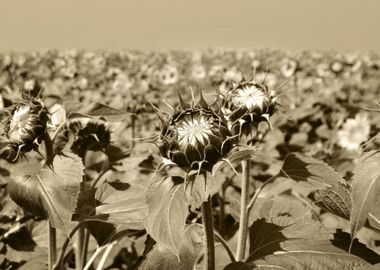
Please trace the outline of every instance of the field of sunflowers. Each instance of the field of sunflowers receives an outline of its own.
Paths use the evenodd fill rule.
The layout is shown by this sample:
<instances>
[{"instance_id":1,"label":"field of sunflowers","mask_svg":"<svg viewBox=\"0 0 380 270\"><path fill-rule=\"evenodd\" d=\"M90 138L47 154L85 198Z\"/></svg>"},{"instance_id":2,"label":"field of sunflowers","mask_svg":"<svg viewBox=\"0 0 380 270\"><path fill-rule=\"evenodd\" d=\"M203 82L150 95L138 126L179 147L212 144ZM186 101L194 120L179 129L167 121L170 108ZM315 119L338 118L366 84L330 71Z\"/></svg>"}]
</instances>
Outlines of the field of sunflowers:
<instances>
[{"instance_id":1,"label":"field of sunflowers","mask_svg":"<svg viewBox=\"0 0 380 270\"><path fill-rule=\"evenodd\" d=\"M379 133L380 129L380 55L373 53L346 53L311 51L289 52L272 49L241 50L212 49L205 51L173 51L169 52L50 50L28 53L0 53L0 269L56 269L139 269L144 270L159 269L227 269L307 269L380 269L380 173Z\"/></svg>"}]
</instances>

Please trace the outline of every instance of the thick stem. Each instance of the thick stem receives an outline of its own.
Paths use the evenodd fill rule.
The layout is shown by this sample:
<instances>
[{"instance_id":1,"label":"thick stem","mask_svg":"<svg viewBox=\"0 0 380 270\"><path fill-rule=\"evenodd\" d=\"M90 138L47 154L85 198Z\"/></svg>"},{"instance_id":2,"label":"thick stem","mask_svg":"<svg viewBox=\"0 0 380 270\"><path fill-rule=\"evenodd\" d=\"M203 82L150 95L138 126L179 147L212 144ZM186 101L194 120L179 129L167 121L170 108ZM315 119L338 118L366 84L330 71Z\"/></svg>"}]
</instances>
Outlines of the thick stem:
<instances>
[{"instance_id":1,"label":"thick stem","mask_svg":"<svg viewBox=\"0 0 380 270\"><path fill-rule=\"evenodd\" d=\"M244 259L246 247L248 228L248 214L247 207L249 196L250 164L250 160L245 160L241 162L242 166L242 172L241 191L240 214L239 227L238 238L237 253L236 257L238 261L242 261Z\"/></svg>"},{"instance_id":2,"label":"thick stem","mask_svg":"<svg viewBox=\"0 0 380 270\"><path fill-rule=\"evenodd\" d=\"M51 140L50 135L46 132L44 140L46 155L45 165L50 166L53 162L54 157L53 148L53 141Z\"/></svg>"},{"instance_id":3,"label":"thick stem","mask_svg":"<svg viewBox=\"0 0 380 270\"><path fill-rule=\"evenodd\" d=\"M74 249L75 255L75 265L77 270L82 270L84 265L82 264L83 262L83 248L85 237L85 229L82 225L78 230L75 241L75 251ZM81 192L85 191L85 183L83 180L80 184L80 190Z\"/></svg>"},{"instance_id":4,"label":"thick stem","mask_svg":"<svg viewBox=\"0 0 380 270\"><path fill-rule=\"evenodd\" d=\"M134 138L135 140L136 136L136 118L137 118L135 114L133 114L135 113L131 114L131 132L132 144L132 148L134 148L135 144Z\"/></svg>"},{"instance_id":5,"label":"thick stem","mask_svg":"<svg viewBox=\"0 0 380 270\"><path fill-rule=\"evenodd\" d=\"M212 212L211 198L209 197L207 201L202 203L202 208L201 206L202 214L202 219L204 231L204 241L205 261L205 265L204 269L207 270L215 270L215 257L214 234Z\"/></svg>"},{"instance_id":6,"label":"thick stem","mask_svg":"<svg viewBox=\"0 0 380 270\"><path fill-rule=\"evenodd\" d=\"M56 247L56 229L52 227L50 220L48 220L48 239L49 247L48 252L49 268L47 269L52 270L54 265L56 261L57 250Z\"/></svg>"}]
</instances>

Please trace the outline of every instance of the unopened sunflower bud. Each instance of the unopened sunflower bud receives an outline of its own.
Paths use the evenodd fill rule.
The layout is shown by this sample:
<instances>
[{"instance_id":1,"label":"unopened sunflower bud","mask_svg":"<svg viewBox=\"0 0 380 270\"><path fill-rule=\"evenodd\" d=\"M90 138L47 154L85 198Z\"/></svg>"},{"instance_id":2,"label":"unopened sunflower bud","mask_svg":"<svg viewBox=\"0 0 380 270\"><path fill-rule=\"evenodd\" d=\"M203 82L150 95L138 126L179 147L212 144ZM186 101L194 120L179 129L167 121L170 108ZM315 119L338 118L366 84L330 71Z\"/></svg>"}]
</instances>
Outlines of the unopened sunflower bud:
<instances>
[{"instance_id":1,"label":"unopened sunflower bud","mask_svg":"<svg viewBox=\"0 0 380 270\"><path fill-rule=\"evenodd\" d=\"M54 143L54 152L58 153L64 149L68 143L72 152L82 157L87 150L98 151L104 151L109 144L111 135L108 127L104 121L87 118L77 118L66 123L64 127L60 130Z\"/></svg>"},{"instance_id":2,"label":"unopened sunflower bud","mask_svg":"<svg viewBox=\"0 0 380 270\"><path fill-rule=\"evenodd\" d=\"M213 166L221 159L226 156L233 147L234 142L234 138L228 128L227 123L224 117L216 113L206 102L202 96L198 104L191 104L185 103L180 96L180 103L178 107L174 109L172 116L167 120L161 115L162 126L159 149L163 158L167 160L170 160L186 171L194 170L199 171L204 170L211 171Z\"/></svg>"},{"instance_id":3,"label":"unopened sunflower bud","mask_svg":"<svg viewBox=\"0 0 380 270\"><path fill-rule=\"evenodd\" d=\"M46 130L46 124L48 120L48 113L44 104L38 100L34 99L28 102L23 102L17 103L10 107L6 108L8 117L7 116L4 122L3 139L6 143L2 143L2 146L0 150L0 157L10 161L15 161L20 153L30 152L33 149L37 149L40 144L44 139Z\"/></svg>"},{"instance_id":4,"label":"unopened sunflower bud","mask_svg":"<svg viewBox=\"0 0 380 270\"><path fill-rule=\"evenodd\" d=\"M269 125L269 118L274 112L276 104L274 92L271 92L265 84L261 84L253 81L254 82L242 82L228 91L225 97L226 101L225 108L225 114L229 121L229 127L234 135L248 135L252 134L254 128L257 128L258 124L263 121L267 122Z\"/></svg>"}]
</instances>

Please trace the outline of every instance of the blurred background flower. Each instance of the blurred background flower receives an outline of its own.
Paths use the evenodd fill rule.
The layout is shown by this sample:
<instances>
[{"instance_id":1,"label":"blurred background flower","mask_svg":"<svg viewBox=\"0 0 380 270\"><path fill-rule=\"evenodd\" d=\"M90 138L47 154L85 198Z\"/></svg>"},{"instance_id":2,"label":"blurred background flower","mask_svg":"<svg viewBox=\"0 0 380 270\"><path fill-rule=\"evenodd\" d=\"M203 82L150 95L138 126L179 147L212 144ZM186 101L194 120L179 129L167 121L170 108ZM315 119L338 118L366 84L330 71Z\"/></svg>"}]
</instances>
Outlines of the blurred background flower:
<instances>
[{"instance_id":1,"label":"blurred background flower","mask_svg":"<svg viewBox=\"0 0 380 270\"><path fill-rule=\"evenodd\" d=\"M339 130L337 134L338 138L338 144L343 148L352 151L357 151L361 149L361 144L368 140L370 131L370 123L367 115L362 115L358 114L353 118L347 119L340 130Z\"/></svg>"}]
</instances>

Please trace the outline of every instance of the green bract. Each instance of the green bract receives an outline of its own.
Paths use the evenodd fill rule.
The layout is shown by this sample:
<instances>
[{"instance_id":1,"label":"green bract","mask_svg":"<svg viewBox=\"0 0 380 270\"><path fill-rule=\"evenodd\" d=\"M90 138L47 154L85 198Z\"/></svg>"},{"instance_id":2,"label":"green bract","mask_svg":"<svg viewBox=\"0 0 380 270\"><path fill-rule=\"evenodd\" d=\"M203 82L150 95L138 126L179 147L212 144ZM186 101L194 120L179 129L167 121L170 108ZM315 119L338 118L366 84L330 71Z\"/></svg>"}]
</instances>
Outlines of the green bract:
<instances>
[{"instance_id":1,"label":"green bract","mask_svg":"<svg viewBox=\"0 0 380 270\"><path fill-rule=\"evenodd\" d=\"M269 90L265 84L261 84L254 81L250 81L248 82L242 82L228 90L224 98L226 102L224 108L226 116L229 122L229 127L233 135L250 135L255 127L256 129L260 122L264 121L269 123L269 117L274 113L276 104L275 98L273 92Z\"/></svg>"},{"instance_id":2,"label":"green bract","mask_svg":"<svg viewBox=\"0 0 380 270\"><path fill-rule=\"evenodd\" d=\"M44 139L46 131L46 124L48 120L48 112L46 106L40 101L36 99L31 99L33 100L19 102L9 107L5 108L5 114L6 116L2 123L3 127L0 153L0 157L11 162L17 160L19 154L31 151L33 149L37 149L39 145Z\"/></svg>"},{"instance_id":3,"label":"green bract","mask_svg":"<svg viewBox=\"0 0 380 270\"><path fill-rule=\"evenodd\" d=\"M215 112L207 103L201 95L200 101L196 104L190 104L186 103L179 97L180 103L174 110L173 114L167 120L161 115L162 126L160 140L159 149L163 158L173 162L186 171L195 170L200 171L202 170L211 171L213 166L229 152L233 148L234 138L228 128L226 119L221 115Z\"/></svg>"}]
</instances>

